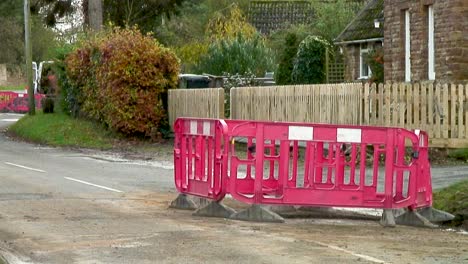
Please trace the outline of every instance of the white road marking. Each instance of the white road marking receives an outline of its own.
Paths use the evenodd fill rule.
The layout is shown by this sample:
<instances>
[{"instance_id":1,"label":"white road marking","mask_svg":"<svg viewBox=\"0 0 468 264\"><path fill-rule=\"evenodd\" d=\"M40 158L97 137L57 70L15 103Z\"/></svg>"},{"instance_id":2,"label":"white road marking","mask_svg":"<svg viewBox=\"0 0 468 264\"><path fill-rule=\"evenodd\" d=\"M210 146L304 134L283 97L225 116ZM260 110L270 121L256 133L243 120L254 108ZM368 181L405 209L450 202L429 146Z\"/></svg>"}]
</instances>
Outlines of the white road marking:
<instances>
[{"instance_id":1,"label":"white road marking","mask_svg":"<svg viewBox=\"0 0 468 264\"><path fill-rule=\"evenodd\" d=\"M336 246L323 243L315 241L312 241L315 243L322 246L349 254L366 260L371 262L378 263L390 263L385 261L373 257L361 254L356 253L352 251L347 250Z\"/></svg>"},{"instance_id":2,"label":"white road marking","mask_svg":"<svg viewBox=\"0 0 468 264\"><path fill-rule=\"evenodd\" d=\"M95 184L80 180L68 177L64 177L65 179L81 183L92 186L100 188L111 191L121 193L123 193L124 192L116 189L115 189L107 187L100 185Z\"/></svg>"},{"instance_id":3,"label":"white road marking","mask_svg":"<svg viewBox=\"0 0 468 264\"><path fill-rule=\"evenodd\" d=\"M42 170L29 167L28 167L21 165L8 162L3 162L7 165L13 166L29 170L43 173L46 173L46 171Z\"/></svg>"},{"instance_id":4,"label":"white road marking","mask_svg":"<svg viewBox=\"0 0 468 264\"><path fill-rule=\"evenodd\" d=\"M0 121L9 122L16 122L20 119L0 119Z\"/></svg>"}]
</instances>

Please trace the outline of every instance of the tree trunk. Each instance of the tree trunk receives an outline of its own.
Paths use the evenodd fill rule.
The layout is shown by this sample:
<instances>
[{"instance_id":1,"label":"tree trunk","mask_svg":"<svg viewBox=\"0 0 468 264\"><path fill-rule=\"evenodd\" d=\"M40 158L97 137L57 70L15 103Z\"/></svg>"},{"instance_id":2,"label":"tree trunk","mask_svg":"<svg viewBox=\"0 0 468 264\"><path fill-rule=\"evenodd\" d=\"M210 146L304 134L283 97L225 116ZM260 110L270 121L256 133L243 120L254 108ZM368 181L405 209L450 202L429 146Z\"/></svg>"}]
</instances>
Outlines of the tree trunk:
<instances>
[{"instance_id":1,"label":"tree trunk","mask_svg":"<svg viewBox=\"0 0 468 264\"><path fill-rule=\"evenodd\" d=\"M103 23L103 15L102 0L88 0L88 12L89 26L91 30L97 31L101 30Z\"/></svg>"}]
</instances>

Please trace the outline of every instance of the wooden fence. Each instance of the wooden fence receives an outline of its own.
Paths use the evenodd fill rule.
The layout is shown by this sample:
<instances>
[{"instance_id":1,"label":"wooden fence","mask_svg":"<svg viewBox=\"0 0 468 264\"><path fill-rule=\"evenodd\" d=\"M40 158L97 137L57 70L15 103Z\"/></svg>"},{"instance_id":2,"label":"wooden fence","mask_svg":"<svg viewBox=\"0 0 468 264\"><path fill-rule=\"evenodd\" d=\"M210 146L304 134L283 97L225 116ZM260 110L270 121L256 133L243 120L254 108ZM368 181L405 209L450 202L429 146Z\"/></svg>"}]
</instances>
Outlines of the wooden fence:
<instances>
[{"instance_id":1,"label":"wooden fence","mask_svg":"<svg viewBox=\"0 0 468 264\"><path fill-rule=\"evenodd\" d=\"M366 84L363 88L363 102L364 106L362 118L362 124L367 125L401 127L409 129L420 129L428 132L431 140L431 146L456 148L459 147L468 147L468 85L444 84L421 83L407 84L397 84L374 85L370 86Z\"/></svg>"},{"instance_id":2,"label":"wooden fence","mask_svg":"<svg viewBox=\"0 0 468 264\"><path fill-rule=\"evenodd\" d=\"M168 102L169 116L169 121L172 125L177 117L195 117L218 118L224 118L224 90L221 88L217 88L213 89L183 89L169 90Z\"/></svg>"},{"instance_id":3,"label":"wooden fence","mask_svg":"<svg viewBox=\"0 0 468 264\"><path fill-rule=\"evenodd\" d=\"M403 83L372 85L358 83L354 84L302 85L291 86L253 87L235 88L231 89L230 111L232 119L285 121L340 124L346 124L400 127L410 129L419 129L429 132L432 147L446 147L453 148L468 147L468 85L420 83L409 84ZM224 117L224 97L222 89L200 89L196 90L171 90L169 96L169 111L171 123L179 116L208 117Z\"/></svg>"},{"instance_id":4,"label":"wooden fence","mask_svg":"<svg viewBox=\"0 0 468 264\"><path fill-rule=\"evenodd\" d=\"M303 122L344 124L359 124L362 110L362 102L361 98L362 88L362 84L328 84L324 85L306 85L284 86L231 88L231 119L290 121Z\"/></svg>"}]
</instances>

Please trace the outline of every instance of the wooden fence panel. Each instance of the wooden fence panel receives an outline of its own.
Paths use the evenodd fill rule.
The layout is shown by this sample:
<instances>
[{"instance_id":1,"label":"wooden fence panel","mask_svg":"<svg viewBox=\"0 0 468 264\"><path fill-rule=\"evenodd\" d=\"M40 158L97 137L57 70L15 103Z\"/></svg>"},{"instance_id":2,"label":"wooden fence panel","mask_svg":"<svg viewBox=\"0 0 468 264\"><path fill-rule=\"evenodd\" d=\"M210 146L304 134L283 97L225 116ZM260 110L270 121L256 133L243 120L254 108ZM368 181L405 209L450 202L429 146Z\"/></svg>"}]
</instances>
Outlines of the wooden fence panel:
<instances>
[{"instance_id":1,"label":"wooden fence panel","mask_svg":"<svg viewBox=\"0 0 468 264\"><path fill-rule=\"evenodd\" d=\"M302 85L263 87L253 87L235 88L231 89L231 118L236 119L256 120L287 121L319 123L344 124L360 124L362 107L361 84L330 84L328 85ZM248 111L252 109L255 111Z\"/></svg>"},{"instance_id":2,"label":"wooden fence panel","mask_svg":"<svg viewBox=\"0 0 468 264\"><path fill-rule=\"evenodd\" d=\"M441 130L442 128L442 137L445 138L449 138L449 123L450 119L449 98L449 86L448 84L444 84L442 88L442 106L443 112L442 125Z\"/></svg>"},{"instance_id":3,"label":"wooden fence panel","mask_svg":"<svg viewBox=\"0 0 468 264\"><path fill-rule=\"evenodd\" d=\"M468 84L465 85L464 94L464 104L463 102L465 117L465 123L464 121L465 127L465 138L468 139Z\"/></svg>"},{"instance_id":4,"label":"wooden fence panel","mask_svg":"<svg viewBox=\"0 0 468 264\"><path fill-rule=\"evenodd\" d=\"M307 85L231 88L231 119L288 121L320 123L402 127L408 129L421 129L427 131L431 140L431 146L440 147L468 147L468 85L422 83L408 84L401 83L373 85L351 84ZM174 121L176 117L185 116L222 118L224 111L224 89L189 89L187 90L171 90L169 94L169 110L170 122Z\"/></svg>"},{"instance_id":5,"label":"wooden fence panel","mask_svg":"<svg viewBox=\"0 0 468 264\"><path fill-rule=\"evenodd\" d=\"M170 124L173 124L177 117L192 117L215 118L224 118L224 91L221 87L217 89L173 89L169 90L168 102L169 116L169 120Z\"/></svg>"},{"instance_id":6,"label":"wooden fence panel","mask_svg":"<svg viewBox=\"0 0 468 264\"><path fill-rule=\"evenodd\" d=\"M404 101L406 99L405 105L406 107L406 111L403 123L405 123L405 122L412 127L416 124L415 123L413 119L413 114L415 110L416 105L415 102L416 98L415 93L420 91L419 90L419 84L418 84L414 86L414 89L411 89L411 86L407 86L405 90L406 92L403 98Z\"/></svg>"},{"instance_id":7,"label":"wooden fence panel","mask_svg":"<svg viewBox=\"0 0 468 264\"><path fill-rule=\"evenodd\" d=\"M462 85L458 85L455 89L457 90L457 94L456 99L457 97L458 101L456 101L457 105L457 124L458 128L457 135L458 138L464 138L464 130L466 127L464 123L463 124L464 111L463 113L464 107L464 101L463 103L464 96L464 88ZM455 98L454 101L455 103Z\"/></svg>"},{"instance_id":8,"label":"wooden fence panel","mask_svg":"<svg viewBox=\"0 0 468 264\"><path fill-rule=\"evenodd\" d=\"M429 135L429 137L433 137L435 133L434 128L435 121L433 117L434 115L434 86L431 82L428 87L428 97L424 99L428 107L427 108L427 126L426 131L428 131ZM431 129L429 130L428 128L430 127Z\"/></svg>"}]
</instances>

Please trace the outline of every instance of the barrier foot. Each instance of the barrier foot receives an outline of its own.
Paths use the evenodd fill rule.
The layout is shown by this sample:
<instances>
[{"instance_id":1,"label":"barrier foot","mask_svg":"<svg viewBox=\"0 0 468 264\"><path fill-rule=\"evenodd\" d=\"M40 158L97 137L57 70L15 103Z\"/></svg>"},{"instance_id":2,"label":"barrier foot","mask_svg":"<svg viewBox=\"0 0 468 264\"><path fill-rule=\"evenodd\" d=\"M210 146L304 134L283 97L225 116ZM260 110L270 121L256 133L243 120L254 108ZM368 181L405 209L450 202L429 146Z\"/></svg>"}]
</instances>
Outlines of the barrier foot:
<instances>
[{"instance_id":1,"label":"barrier foot","mask_svg":"<svg viewBox=\"0 0 468 264\"><path fill-rule=\"evenodd\" d=\"M415 210L405 210L404 213L395 217L395 220L397 224L404 225L422 227L436 228L438 226L433 224L430 221Z\"/></svg>"},{"instance_id":2,"label":"barrier foot","mask_svg":"<svg viewBox=\"0 0 468 264\"><path fill-rule=\"evenodd\" d=\"M193 210L197 209L197 205L185 194L179 194L177 198L173 201L171 203L169 207L172 208L176 209L189 210Z\"/></svg>"},{"instance_id":3,"label":"barrier foot","mask_svg":"<svg viewBox=\"0 0 468 264\"><path fill-rule=\"evenodd\" d=\"M417 210L419 214L431 222L442 222L454 220L455 216L447 212L441 210L435 209L432 207L428 207Z\"/></svg>"},{"instance_id":4,"label":"barrier foot","mask_svg":"<svg viewBox=\"0 0 468 264\"><path fill-rule=\"evenodd\" d=\"M280 206L274 205L276 206L269 206L269 209L275 213L279 214L280 215L284 214L288 215L297 212L297 209L293 206L286 205L284 206Z\"/></svg>"},{"instance_id":5,"label":"barrier foot","mask_svg":"<svg viewBox=\"0 0 468 264\"><path fill-rule=\"evenodd\" d=\"M384 209L379 224L385 227L394 227L396 226L395 217L392 209Z\"/></svg>"},{"instance_id":6,"label":"barrier foot","mask_svg":"<svg viewBox=\"0 0 468 264\"><path fill-rule=\"evenodd\" d=\"M191 199L195 204L196 206L196 208L201 208L206 206L210 204L213 200L212 200L205 198L196 196L192 196Z\"/></svg>"},{"instance_id":7,"label":"barrier foot","mask_svg":"<svg viewBox=\"0 0 468 264\"><path fill-rule=\"evenodd\" d=\"M250 207L244 210L234 214L230 217L231 219L247 221L264 222L271 222L282 223L286 220L280 216L276 213L265 207L260 205L255 204Z\"/></svg>"},{"instance_id":8,"label":"barrier foot","mask_svg":"<svg viewBox=\"0 0 468 264\"><path fill-rule=\"evenodd\" d=\"M197 216L213 217L228 218L236 212L235 210L227 206L215 201L213 201L208 204L207 205L196 210L192 215Z\"/></svg>"}]
</instances>

